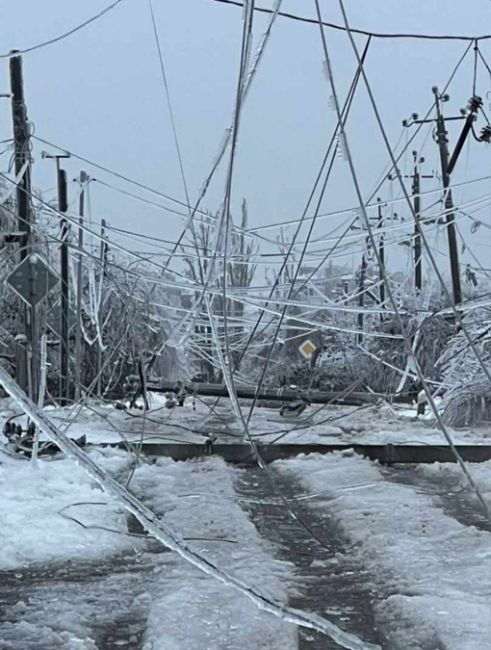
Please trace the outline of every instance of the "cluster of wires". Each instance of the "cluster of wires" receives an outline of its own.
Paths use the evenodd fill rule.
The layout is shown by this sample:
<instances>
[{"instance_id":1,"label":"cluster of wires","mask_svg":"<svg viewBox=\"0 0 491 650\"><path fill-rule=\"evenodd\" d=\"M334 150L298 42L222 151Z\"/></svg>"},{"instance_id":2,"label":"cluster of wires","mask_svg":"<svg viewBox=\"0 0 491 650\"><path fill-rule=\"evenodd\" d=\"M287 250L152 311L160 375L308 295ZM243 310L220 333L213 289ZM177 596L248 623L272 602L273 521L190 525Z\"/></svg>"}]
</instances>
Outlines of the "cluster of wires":
<instances>
[{"instance_id":1,"label":"cluster of wires","mask_svg":"<svg viewBox=\"0 0 491 650\"><path fill-rule=\"evenodd\" d=\"M380 210L380 202L374 200L390 173L400 188L400 195L384 202L385 210L400 205L409 213L411 226L418 219L398 165L423 127L419 125L401 148L390 144L365 66L373 38L406 38L466 40L466 46L444 87L444 93L472 48L474 53L473 88L475 92L478 60L491 72L477 44L491 36L434 36L422 34L384 34L352 29L342 0L338 0L343 22L340 26L323 20L319 0L314 0L315 20L281 12L282 0L277 0L270 11L257 6L254 0L242 2L218 1L243 6L241 48L233 117L196 202L191 203L167 75L165 57L151 0L149 7L163 85L185 196L184 202L70 150L70 154L104 175L90 181L185 222L176 241L107 225L105 234L80 221L77 214L61 212L33 190L28 198L56 224L62 219L100 244L109 245L114 254L104 261L104 271L118 301L126 302L129 290L118 285L121 275L146 288L145 297L134 294L131 298L159 311L167 325L167 337L154 353L154 359L168 347L187 341L190 353L222 375L237 419L256 459L284 506L321 546L326 543L298 513L293 502L285 497L261 455L256 439L264 433L251 431L251 419L278 347L312 331L400 340L413 364L413 371L424 390L443 435L488 517L488 506L454 444L436 406L430 384L414 354L414 333L408 333L405 318L411 311L403 309L380 253L381 238L386 248L406 243L412 246L415 233L407 234L408 223L388 218L376 226L371 210ZM278 16L317 24L337 121L301 216L277 223L251 227L233 222L231 210L240 127L245 103ZM387 166L369 198L363 196L346 128L354 97L363 83L387 154ZM466 338L469 354L473 354L490 382L489 369L467 329L463 316L467 311L491 304L489 294L466 300L457 308L453 303L428 236L440 231L439 222L448 215L441 201L441 188L421 192L421 196L438 200L423 213L421 239L426 260L450 306L437 311L425 306L417 310L420 320L450 310ZM365 254L369 247L378 276L348 288L342 296L332 298L319 276L327 263ZM332 66L328 29L340 29L347 34L356 66L347 96L341 101ZM344 210L322 213L322 203L334 169L342 155L348 166L358 204ZM491 192L483 192L480 196L460 202L455 224L484 224L479 216L491 206ZM223 205L216 215L201 207L213 177L223 160L227 159ZM250 381L240 365L247 354L260 368L254 396L247 410L238 400L236 384ZM101 267L101 257L87 247L82 250L73 237L66 240L52 230L45 235L49 246L58 246L63 240L74 254L82 255L88 267ZM380 326L364 331L354 319L361 314L377 320L382 313L393 318L398 326L396 335ZM267 27L253 53L253 19L257 10L270 15ZM253 284L251 269L264 265L274 272L270 284ZM62 39L100 17L123 1L119 0L88 21L60 37L24 50L31 51ZM97 321L101 295L83 310L93 314L101 347L103 324ZM187 306L166 304L165 293L172 290L188 297ZM451 184L452 190L488 183L490 175ZM128 306L128 323L121 323L120 334L129 329L137 337L137 324ZM348 221L321 235L315 230L341 217ZM85 398L76 407L65 428L70 427L87 403ZM388 298L383 304L373 300L383 283ZM475 254L470 268L488 274ZM353 37L359 32L367 37L361 52ZM102 371L117 353L116 345L106 354ZM359 377L342 394L348 397L363 380ZM341 270L327 279L338 283L347 277ZM276 443L292 431L292 427L277 432ZM325 318L325 314L341 313L343 322ZM33 140L67 151L34 134ZM285 227L294 229L290 240L282 239ZM0 173L5 184L15 184L8 174ZM394 369L383 355L375 360ZM317 426L334 420L330 416L316 421ZM230 272L240 267L242 282ZM311 426L309 422L299 422L296 431ZM90 395L99 375L83 393ZM195 271L191 274L184 271L183 260ZM371 298L370 307L359 300L361 296ZM373 353L359 345L360 352L374 357ZM263 245L277 247L270 252L260 250ZM141 442L149 415L146 410ZM461 242L467 246L463 232L459 227ZM435 107L433 103L425 114L427 118ZM219 400L209 409L214 413ZM110 183L106 175L118 180Z\"/></svg>"}]
</instances>

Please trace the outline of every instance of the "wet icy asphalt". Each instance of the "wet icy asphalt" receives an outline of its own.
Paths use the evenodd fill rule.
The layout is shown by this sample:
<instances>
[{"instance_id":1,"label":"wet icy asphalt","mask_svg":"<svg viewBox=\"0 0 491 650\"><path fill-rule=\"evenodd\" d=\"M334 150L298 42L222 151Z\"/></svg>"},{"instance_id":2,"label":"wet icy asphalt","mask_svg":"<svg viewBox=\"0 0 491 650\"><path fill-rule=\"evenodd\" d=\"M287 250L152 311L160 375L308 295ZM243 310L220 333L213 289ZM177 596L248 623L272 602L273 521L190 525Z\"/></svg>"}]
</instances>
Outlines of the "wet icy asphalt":
<instances>
[{"instance_id":1,"label":"wet icy asphalt","mask_svg":"<svg viewBox=\"0 0 491 650\"><path fill-rule=\"evenodd\" d=\"M141 650L143 646L153 572L173 556L149 538L143 551L95 561L76 561L35 566L21 570L0 572L0 650L53 650L68 647L72 637L93 639L95 645L77 646L86 650ZM375 587L376 582L355 560L349 544L335 519L324 509L318 510L307 501L295 501L296 512L306 520L323 542L319 544L289 514L278 498L271 496L271 488L266 476L258 467L245 470L237 469L235 487L243 507L276 558L291 562L295 567L289 588L289 605L320 614L334 621L341 627L390 650L390 630L378 630L374 605L387 596ZM465 525L491 530L468 491L457 488L452 478L422 476L413 466L383 469L386 480L404 483L435 496L444 511ZM299 630L299 650L337 650L340 646L323 636L308 630ZM291 475L275 472L275 480L286 497L293 500L305 493Z\"/></svg>"}]
</instances>

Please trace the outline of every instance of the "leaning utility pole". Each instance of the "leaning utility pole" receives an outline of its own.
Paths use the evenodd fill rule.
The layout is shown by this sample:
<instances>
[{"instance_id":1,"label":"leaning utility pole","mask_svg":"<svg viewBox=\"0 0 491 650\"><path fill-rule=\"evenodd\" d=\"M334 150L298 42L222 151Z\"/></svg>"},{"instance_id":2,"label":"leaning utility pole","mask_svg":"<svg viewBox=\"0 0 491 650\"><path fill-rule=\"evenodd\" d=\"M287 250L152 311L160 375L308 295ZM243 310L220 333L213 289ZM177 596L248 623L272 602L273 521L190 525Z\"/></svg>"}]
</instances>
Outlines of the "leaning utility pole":
<instances>
[{"instance_id":1,"label":"leaning utility pole","mask_svg":"<svg viewBox=\"0 0 491 650\"><path fill-rule=\"evenodd\" d=\"M10 77L14 151L14 168L17 180L16 199L16 206L18 221L19 262L23 261L30 253L31 245L31 228L33 217L31 206L31 173L30 132L24 96L22 64L22 57L16 54L17 50L12 50L10 61ZM24 304L24 338L25 344L19 343L16 368L17 379L23 389L30 392L30 397L36 399L34 383L37 377L36 340L35 324L33 317L34 309Z\"/></svg>"}]
</instances>

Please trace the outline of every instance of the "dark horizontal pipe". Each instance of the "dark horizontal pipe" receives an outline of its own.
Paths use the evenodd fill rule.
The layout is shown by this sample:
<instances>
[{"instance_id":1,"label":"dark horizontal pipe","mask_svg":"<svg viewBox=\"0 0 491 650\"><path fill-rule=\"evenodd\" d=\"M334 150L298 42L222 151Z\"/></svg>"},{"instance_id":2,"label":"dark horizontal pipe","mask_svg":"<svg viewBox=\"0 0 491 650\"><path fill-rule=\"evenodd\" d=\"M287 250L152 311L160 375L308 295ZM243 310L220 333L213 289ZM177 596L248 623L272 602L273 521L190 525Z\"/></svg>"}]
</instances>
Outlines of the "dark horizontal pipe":
<instances>
[{"instance_id":1,"label":"dark horizontal pipe","mask_svg":"<svg viewBox=\"0 0 491 650\"><path fill-rule=\"evenodd\" d=\"M410 402L408 395L393 397L376 393L354 392L343 396L343 392L325 391L305 391L301 389L280 389L262 389L257 397L258 400L269 401L292 401L298 399L302 395L307 396L311 403L324 404L328 403L350 405L357 405L374 403L381 399L403 402ZM218 397L229 397L228 387L222 384L194 383L187 383L184 388L187 393L203 396ZM175 383L159 382L147 386L148 390L154 392L178 392L178 388ZM238 398L253 399L257 396L253 387L237 386L237 394Z\"/></svg>"}]
</instances>

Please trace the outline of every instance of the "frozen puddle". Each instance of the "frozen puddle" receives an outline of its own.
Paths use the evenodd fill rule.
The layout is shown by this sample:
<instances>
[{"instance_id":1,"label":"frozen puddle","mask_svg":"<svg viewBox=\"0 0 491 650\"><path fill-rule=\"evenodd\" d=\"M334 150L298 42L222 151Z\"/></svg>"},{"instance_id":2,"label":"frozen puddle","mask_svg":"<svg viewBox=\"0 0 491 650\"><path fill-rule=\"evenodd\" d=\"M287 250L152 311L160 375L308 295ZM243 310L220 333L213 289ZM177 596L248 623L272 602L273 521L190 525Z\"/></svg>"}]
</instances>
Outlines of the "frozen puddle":
<instances>
[{"instance_id":1,"label":"frozen puddle","mask_svg":"<svg viewBox=\"0 0 491 650\"><path fill-rule=\"evenodd\" d=\"M273 543L275 553L280 560L291 562L295 567L295 576L292 581L289 597L289 605L308 611L313 611L330 619L341 628L357 635L364 640L374 643L381 643L374 616L373 604L377 596L373 589L373 582L364 570L350 558L349 543L334 520L327 514L313 509L304 501L296 502L296 510L326 544L327 548L320 546L303 527L292 519L285 507L274 494L267 478L260 468L240 470L235 483L236 491L244 500L243 504L261 536ZM316 632L299 629L299 650L337 650L341 647L330 639ZM278 486L290 501L304 493L303 487L292 477L273 471Z\"/></svg>"}]
</instances>

